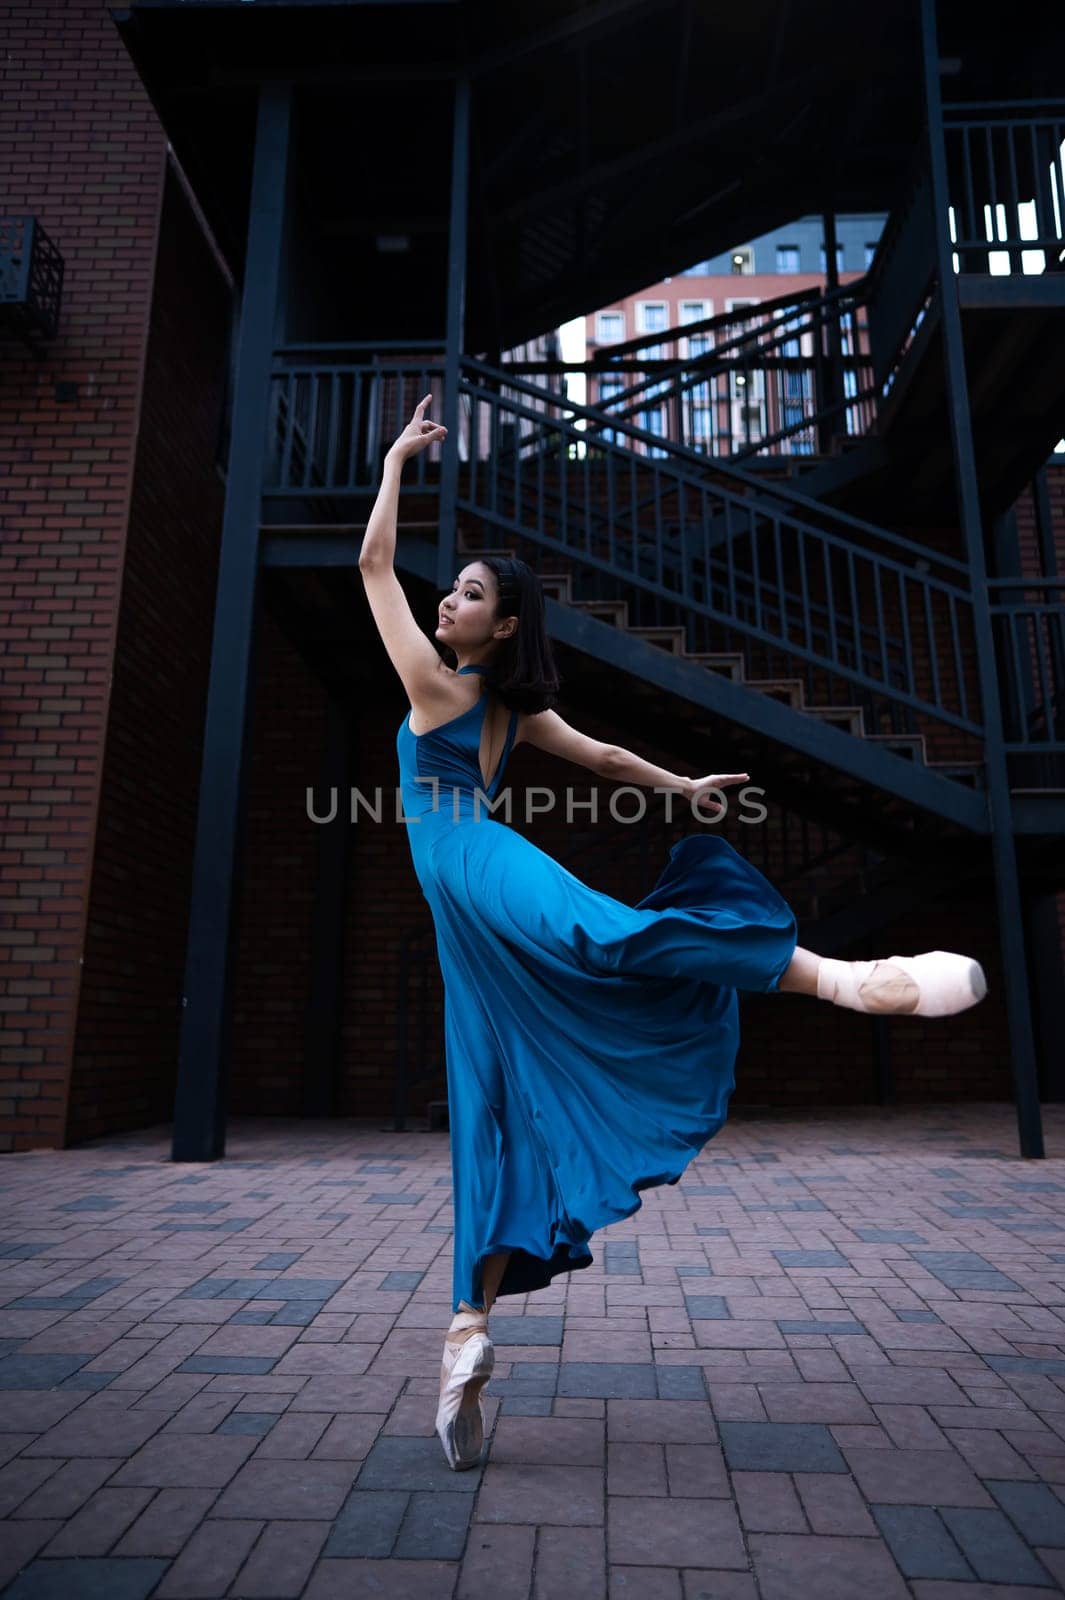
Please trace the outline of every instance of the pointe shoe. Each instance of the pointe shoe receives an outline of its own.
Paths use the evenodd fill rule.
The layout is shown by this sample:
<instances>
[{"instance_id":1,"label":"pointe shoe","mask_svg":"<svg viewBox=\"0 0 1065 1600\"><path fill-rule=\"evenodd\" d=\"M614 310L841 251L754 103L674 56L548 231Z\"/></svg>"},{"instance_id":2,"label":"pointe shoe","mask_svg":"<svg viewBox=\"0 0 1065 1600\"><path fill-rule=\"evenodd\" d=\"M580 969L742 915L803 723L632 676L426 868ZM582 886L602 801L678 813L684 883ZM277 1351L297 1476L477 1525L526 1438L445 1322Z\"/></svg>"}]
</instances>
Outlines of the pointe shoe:
<instances>
[{"instance_id":1,"label":"pointe shoe","mask_svg":"<svg viewBox=\"0 0 1065 1600\"><path fill-rule=\"evenodd\" d=\"M491 1377L494 1366L494 1347L487 1330L486 1318L483 1313L476 1316L465 1314L458 1318L454 1333L470 1326L477 1329L461 1344L445 1342L443 1364L445 1379L436 1416L436 1430L451 1470L465 1470L479 1465L485 1434L485 1417L481 1392Z\"/></svg>"},{"instance_id":2,"label":"pointe shoe","mask_svg":"<svg viewBox=\"0 0 1065 1600\"><path fill-rule=\"evenodd\" d=\"M912 957L894 955L879 960L851 962L822 957L817 976L817 996L849 1009L874 1014L941 1016L957 1014L984 999L988 987L982 966L972 958L960 954L936 950Z\"/></svg>"}]
</instances>

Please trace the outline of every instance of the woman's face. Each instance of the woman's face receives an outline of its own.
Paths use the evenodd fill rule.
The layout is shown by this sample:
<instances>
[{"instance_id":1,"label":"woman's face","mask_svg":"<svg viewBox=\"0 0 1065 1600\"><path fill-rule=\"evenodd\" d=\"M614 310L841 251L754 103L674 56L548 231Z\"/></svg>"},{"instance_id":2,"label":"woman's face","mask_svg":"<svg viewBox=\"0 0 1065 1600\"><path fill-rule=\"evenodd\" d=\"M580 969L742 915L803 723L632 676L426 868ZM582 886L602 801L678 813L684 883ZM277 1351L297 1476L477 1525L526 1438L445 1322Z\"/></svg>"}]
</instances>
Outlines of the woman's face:
<instances>
[{"instance_id":1,"label":"woman's face","mask_svg":"<svg viewBox=\"0 0 1065 1600\"><path fill-rule=\"evenodd\" d=\"M491 640L495 617L496 585L494 575L483 563L473 562L462 569L450 592L443 597L439 606L436 636L460 654L482 647Z\"/></svg>"}]
</instances>

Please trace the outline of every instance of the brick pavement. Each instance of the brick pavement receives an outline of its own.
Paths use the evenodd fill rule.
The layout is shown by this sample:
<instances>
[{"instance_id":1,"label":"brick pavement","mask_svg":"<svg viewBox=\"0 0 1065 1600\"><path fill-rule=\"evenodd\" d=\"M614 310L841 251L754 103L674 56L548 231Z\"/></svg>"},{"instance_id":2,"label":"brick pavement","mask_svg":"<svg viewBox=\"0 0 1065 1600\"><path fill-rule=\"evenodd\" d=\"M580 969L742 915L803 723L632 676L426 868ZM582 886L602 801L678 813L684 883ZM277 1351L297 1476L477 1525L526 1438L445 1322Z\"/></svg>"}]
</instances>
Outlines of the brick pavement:
<instances>
[{"instance_id":1,"label":"brick pavement","mask_svg":"<svg viewBox=\"0 0 1065 1600\"><path fill-rule=\"evenodd\" d=\"M167 1129L5 1158L0 1256L0 1583L5 1600L205 1600L386 1595L392 1600L837 1600L1018 1600L1064 1592L1065 1538L1065 1108L1048 1108L1050 1161L1020 1162L1007 1106L734 1119L676 1186L647 1191L641 1211L594 1237L595 1264L532 1296L501 1298L491 1319L498 1364L486 1394L491 1438L480 1470L451 1474L432 1430L442 1334L451 1313L451 1202L446 1134L383 1132L370 1123L235 1122L222 1164L171 1164Z\"/></svg>"}]
</instances>

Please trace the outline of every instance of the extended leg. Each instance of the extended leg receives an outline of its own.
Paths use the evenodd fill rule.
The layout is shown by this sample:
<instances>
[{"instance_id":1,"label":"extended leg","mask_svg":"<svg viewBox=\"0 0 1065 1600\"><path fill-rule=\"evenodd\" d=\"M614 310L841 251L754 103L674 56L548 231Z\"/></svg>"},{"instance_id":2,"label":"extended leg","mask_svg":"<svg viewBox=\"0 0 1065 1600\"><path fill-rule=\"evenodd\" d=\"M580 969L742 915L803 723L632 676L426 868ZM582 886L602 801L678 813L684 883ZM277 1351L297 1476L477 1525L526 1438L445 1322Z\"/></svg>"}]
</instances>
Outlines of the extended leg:
<instances>
[{"instance_id":1,"label":"extended leg","mask_svg":"<svg viewBox=\"0 0 1065 1600\"><path fill-rule=\"evenodd\" d=\"M919 1014L927 1016L951 1015L971 1007L985 996L988 987L982 967L973 958L952 952L933 951L914 957L892 956L874 961L845 961L818 955L797 946L791 963L778 982L778 990L805 993L849 1009L874 1014Z\"/></svg>"}]
</instances>

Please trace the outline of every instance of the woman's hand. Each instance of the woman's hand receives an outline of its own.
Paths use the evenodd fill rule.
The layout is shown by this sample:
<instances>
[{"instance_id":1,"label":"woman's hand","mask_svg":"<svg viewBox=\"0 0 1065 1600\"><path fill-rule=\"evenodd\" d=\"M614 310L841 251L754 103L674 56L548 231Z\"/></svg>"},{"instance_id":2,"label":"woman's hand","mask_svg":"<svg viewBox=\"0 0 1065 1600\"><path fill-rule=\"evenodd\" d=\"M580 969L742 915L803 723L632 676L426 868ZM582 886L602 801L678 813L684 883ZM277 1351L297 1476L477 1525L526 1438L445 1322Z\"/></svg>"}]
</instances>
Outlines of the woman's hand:
<instances>
[{"instance_id":1,"label":"woman's hand","mask_svg":"<svg viewBox=\"0 0 1065 1600\"><path fill-rule=\"evenodd\" d=\"M701 778L689 777L685 780L685 792L688 799L694 802L694 808L697 815L718 817L724 815L728 804L711 798L707 791L720 789L749 780L749 774L745 772L737 774L710 775Z\"/></svg>"},{"instance_id":2,"label":"woman's hand","mask_svg":"<svg viewBox=\"0 0 1065 1600\"><path fill-rule=\"evenodd\" d=\"M447 433L446 427L427 421L424 415L432 400L430 393L416 406L411 420L389 449L388 456L402 463L432 444L443 440Z\"/></svg>"}]
</instances>

